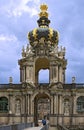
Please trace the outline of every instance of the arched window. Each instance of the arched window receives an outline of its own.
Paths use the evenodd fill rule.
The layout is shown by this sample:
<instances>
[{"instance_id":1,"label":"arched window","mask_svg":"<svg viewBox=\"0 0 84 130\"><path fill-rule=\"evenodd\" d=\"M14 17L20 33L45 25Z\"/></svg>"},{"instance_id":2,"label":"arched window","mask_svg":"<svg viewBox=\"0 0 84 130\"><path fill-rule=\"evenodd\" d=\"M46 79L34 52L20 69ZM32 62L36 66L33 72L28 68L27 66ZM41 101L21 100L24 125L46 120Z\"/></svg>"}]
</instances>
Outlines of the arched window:
<instances>
[{"instance_id":1,"label":"arched window","mask_svg":"<svg viewBox=\"0 0 84 130\"><path fill-rule=\"evenodd\" d=\"M43 70L45 69L41 69L39 72L39 83L49 83L49 70L47 69Z\"/></svg>"},{"instance_id":2,"label":"arched window","mask_svg":"<svg viewBox=\"0 0 84 130\"><path fill-rule=\"evenodd\" d=\"M0 112L8 112L8 99L5 97L0 97Z\"/></svg>"},{"instance_id":3,"label":"arched window","mask_svg":"<svg viewBox=\"0 0 84 130\"><path fill-rule=\"evenodd\" d=\"M77 112L84 112L84 96L81 96L77 98Z\"/></svg>"}]
</instances>

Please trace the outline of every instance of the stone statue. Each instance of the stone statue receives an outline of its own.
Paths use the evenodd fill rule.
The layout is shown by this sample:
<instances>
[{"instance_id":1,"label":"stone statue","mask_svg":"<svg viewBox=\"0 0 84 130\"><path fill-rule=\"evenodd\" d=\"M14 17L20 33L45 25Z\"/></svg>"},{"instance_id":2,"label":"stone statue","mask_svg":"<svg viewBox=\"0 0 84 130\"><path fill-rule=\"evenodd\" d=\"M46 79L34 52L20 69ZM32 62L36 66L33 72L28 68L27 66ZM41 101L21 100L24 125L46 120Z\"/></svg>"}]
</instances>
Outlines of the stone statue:
<instances>
[{"instance_id":1,"label":"stone statue","mask_svg":"<svg viewBox=\"0 0 84 130\"><path fill-rule=\"evenodd\" d=\"M69 109L69 101L65 101L64 104L64 114L69 115L70 110Z\"/></svg>"}]
</instances>

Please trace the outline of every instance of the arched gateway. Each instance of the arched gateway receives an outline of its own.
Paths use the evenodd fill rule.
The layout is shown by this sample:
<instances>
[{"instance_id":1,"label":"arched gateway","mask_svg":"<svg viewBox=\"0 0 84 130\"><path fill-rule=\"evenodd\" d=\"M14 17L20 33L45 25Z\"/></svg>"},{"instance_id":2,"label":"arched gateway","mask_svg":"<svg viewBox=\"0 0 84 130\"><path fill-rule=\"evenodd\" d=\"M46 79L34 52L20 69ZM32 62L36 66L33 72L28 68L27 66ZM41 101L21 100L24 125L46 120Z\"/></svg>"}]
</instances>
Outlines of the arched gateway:
<instances>
[{"instance_id":1,"label":"arched gateway","mask_svg":"<svg viewBox=\"0 0 84 130\"><path fill-rule=\"evenodd\" d=\"M26 49L23 48L22 53L22 59L19 60L20 70L20 74L22 84L23 82L23 86L26 84L28 91L27 89L28 99L28 111L32 120L36 123L34 124L37 125L38 121L38 120L42 120L43 116L47 116L45 117L48 118L50 122L50 125L56 127L58 123L62 123L63 119L63 112L62 97L63 85L61 84L65 83L65 71L67 63L66 59L65 58L65 49L64 47L60 47L59 49L58 45L59 37L58 32L49 27L50 21L48 18L47 5L44 4L40 6L41 11L39 14L39 19L37 20L38 26L39 27L34 29L28 33L28 37L30 44L31 45L27 45ZM39 83L39 72L41 69L45 69L44 70L48 69L49 71L49 83ZM43 79L46 79L46 75L43 75Z\"/></svg>"},{"instance_id":2,"label":"arched gateway","mask_svg":"<svg viewBox=\"0 0 84 130\"><path fill-rule=\"evenodd\" d=\"M50 110L50 95L43 91L41 92L40 92L35 96L34 101L34 119L35 125L39 124L39 120L41 120L45 118L48 120L49 120Z\"/></svg>"}]
</instances>

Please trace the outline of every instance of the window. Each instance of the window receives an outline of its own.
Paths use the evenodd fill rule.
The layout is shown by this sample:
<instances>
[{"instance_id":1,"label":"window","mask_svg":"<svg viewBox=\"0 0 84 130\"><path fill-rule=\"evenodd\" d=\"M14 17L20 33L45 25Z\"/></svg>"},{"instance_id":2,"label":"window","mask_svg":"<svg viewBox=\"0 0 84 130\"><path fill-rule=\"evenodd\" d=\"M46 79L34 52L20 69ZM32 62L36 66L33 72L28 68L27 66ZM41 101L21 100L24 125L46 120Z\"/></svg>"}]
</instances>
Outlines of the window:
<instances>
[{"instance_id":1,"label":"window","mask_svg":"<svg viewBox=\"0 0 84 130\"><path fill-rule=\"evenodd\" d=\"M0 112L8 112L8 99L5 97L0 97Z\"/></svg>"},{"instance_id":2,"label":"window","mask_svg":"<svg viewBox=\"0 0 84 130\"><path fill-rule=\"evenodd\" d=\"M84 96L80 96L79 98L78 96L77 103L77 112L84 112Z\"/></svg>"}]
</instances>

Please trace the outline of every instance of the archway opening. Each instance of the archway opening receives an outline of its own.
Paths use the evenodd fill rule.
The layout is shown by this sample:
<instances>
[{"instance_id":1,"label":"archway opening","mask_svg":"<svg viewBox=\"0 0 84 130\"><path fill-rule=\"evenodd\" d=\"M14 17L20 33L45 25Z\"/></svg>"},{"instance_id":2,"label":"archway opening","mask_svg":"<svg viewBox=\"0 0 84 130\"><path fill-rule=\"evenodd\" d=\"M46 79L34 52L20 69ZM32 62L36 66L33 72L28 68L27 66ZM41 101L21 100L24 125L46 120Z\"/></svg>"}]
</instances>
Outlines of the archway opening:
<instances>
[{"instance_id":1,"label":"archway opening","mask_svg":"<svg viewBox=\"0 0 84 130\"><path fill-rule=\"evenodd\" d=\"M50 59L48 59L44 57L45 58L38 58L35 63L35 82L36 84L40 82L45 83L46 83L46 80L49 84L49 74L50 68L48 67L50 67L49 63L50 65L49 60ZM40 75L40 73L41 73L41 74Z\"/></svg>"},{"instance_id":2,"label":"archway opening","mask_svg":"<svg viewBox=\"0 0 84 130\"><path fill-rule=\"evenodd\" d=\"M39 71L39 73L38 82L41 83L49 83L49 69L44 69L46 70L42 69Z\"/></svg>"},{"instance_id":3,"label":"archway opening","mask_svg":"<svg viewBox=\"0 0 84 130\"><path fill-rule=\"evenodd\" d=\"M36 96L34 100L34 118L35 126L40 125L42 123L42 119L44 119L44 118L48 121L49 121L50 109L50 99L48 95L43 93L41 93L37 95Z\"/></svg>"}]
</instances>

